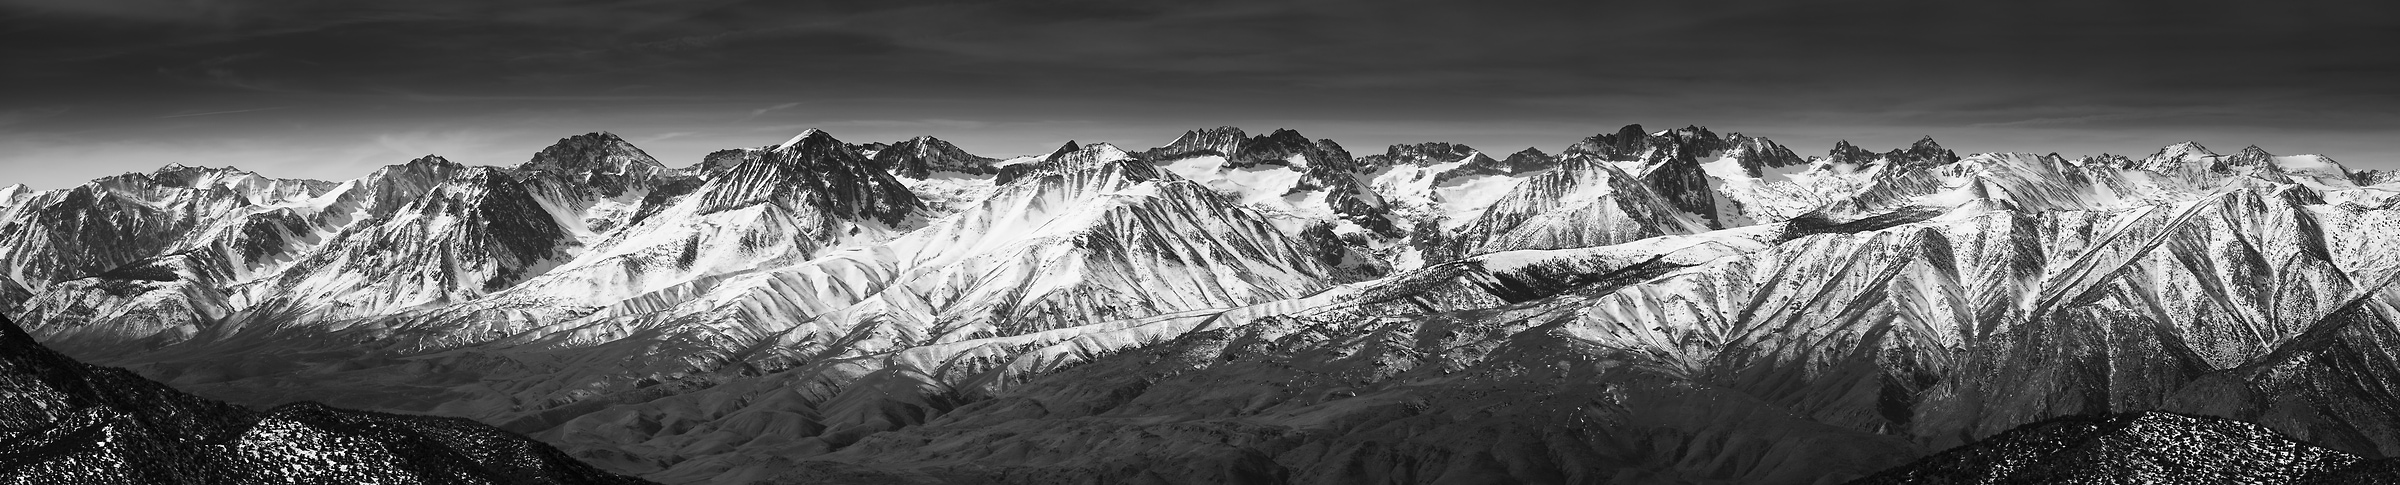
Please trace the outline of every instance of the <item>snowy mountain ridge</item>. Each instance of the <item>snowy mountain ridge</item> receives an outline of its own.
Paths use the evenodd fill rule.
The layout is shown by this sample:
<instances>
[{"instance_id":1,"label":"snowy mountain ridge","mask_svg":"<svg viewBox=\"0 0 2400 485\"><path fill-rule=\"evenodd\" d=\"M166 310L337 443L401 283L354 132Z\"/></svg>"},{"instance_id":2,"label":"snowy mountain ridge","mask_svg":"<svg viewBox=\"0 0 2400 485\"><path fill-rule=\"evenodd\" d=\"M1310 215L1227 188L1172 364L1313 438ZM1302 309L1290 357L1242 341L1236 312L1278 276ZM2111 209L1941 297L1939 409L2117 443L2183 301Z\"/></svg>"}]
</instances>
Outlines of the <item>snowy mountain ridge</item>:
<instances>
[{"instance_id":1,"label":"snowy mountain ridge","mask_svg":"<svg viewBox=\"0 0 2400 485\"><path fill-rule=\"evenodd\" d=\"M1151 150L1069 142L1052 152L1004 159L975 155L934 137L854 145L812 128L780 144L725 150L675 169L606 132L564 138L516 167L472 167L429 156L336 184L181 165L55 190L0 189L0 309L48 347L203 395L261 408L302 400L360 409L469 418L533 437L607 470L670 483L849 481L1434 481L1442 476L1521 481L1800 483L1859 476L2054 416L2153 409L2242 420L2355 457L2400 455L2400 399L2390 320L2399 317L2400 187L2322 156L2277 156L2255 146L2223 156L2186 141L2143 158L1954 152L1929 139L1880 153L1843 142L1823 156L1803 157L1769 139L1692 127L1653 131L1634 124L1556 149L1500 152L1442 142L1396 145L1365 157L1292 130L1197 129Z\"/></svg>"}]
</instances>

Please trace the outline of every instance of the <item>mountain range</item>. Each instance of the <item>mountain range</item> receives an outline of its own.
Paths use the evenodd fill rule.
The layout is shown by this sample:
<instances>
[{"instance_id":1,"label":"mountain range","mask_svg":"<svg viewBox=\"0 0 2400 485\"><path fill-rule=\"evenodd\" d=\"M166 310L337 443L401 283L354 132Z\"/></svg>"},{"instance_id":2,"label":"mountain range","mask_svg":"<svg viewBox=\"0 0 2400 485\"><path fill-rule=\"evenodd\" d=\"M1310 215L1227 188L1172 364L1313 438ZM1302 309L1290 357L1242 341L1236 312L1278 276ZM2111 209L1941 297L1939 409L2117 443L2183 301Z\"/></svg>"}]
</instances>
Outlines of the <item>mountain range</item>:
<instances>
[{"instance_id":1,"label":"mountain range","mask_svg":"<svg viewBox=\"0 0 2400 485\"><path fill-rule=\"evenodd\" d=\"M8 386L6 408L43 410L0 428L0 473L41 474L69 449L112 460L187 464L158 476L225 477L256 447L313 451L297 441L227 441L263 429L377 429L380 450L505 446L543 460L540 477L673 483L1865 483L2017 483L2160 470L2152 479L2365 480L2400 453L2400 292L2400 175L2250 147L2224 156L2187 141L2143 157L1951 152L1929 138L1882 153L1845 143L1808 158L1767 139L1694 127L1652 131L1635 124L1547 151L1490 152L1452 143L1399 144L1364 156L1291 130L1196 129L1152 149L1069 142L1046 154L980 157L933 136L856 145L812 129L777 144L718 151L679 169L606 132L564 138L515 167L466 166L431 155L340 182L275 178L238 169L172 166L54 190L0 187L0 311L23 326L7 328ZM378 472L427 478L430 468L413 459L378 461ZM2163 458L2121 451L2171 445L2199 451Z\"/></svg>"}]
</instances>

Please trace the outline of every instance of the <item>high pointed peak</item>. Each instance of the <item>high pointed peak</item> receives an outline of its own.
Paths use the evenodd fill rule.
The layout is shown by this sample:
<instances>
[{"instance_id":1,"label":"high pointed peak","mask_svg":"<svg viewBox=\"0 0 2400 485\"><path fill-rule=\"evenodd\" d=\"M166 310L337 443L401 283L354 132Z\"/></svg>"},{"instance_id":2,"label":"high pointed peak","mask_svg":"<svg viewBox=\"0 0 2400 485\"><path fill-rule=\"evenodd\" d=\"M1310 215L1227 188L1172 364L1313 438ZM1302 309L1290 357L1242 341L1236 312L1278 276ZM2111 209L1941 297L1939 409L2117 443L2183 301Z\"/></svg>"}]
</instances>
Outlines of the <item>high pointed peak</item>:
<instances>
[{"instance_id":1,"label":"high pointed peak","mask_svg":"<svg viewBox=\"0 0 2400 485\"><path fill-rule=\"evenodd\" d=\"M1248 137L1247 133L1242 128L1231 126L1222 126L1218 127L1188 130L1169 145L1198 142L1202 139L1238 139Z\"/></svg>"},{"instance_id":2,"label":"high pointed peak","mask_svg":"<svg viewBox=\"0 0 2400 485\"><path fill-rule=\"evenodd\" d=\"M1055 150L1049 155L1044 158L1054 159L1079 151L1082 147L1075 141L1069 140L1059 148Z\"/></svg>"},{"instance_id":3,"label":"high pointed peak","mask_svg":"<svg viewBox=\"0 0 2400 485\"><path fill-rule=\"evenodd\" d=\"M870 158L899 176L922 179L930 176L936 172L952 172L968 174L987 174L996 173L995 160L970 153L946 141L930 136L918 136L875 151Z\"/></svg>"},{"instance_id":4,"label":"high pointed peak","mask_svg":"<svg viewBox=\"0 0 2400 485\"><path fill-rule=\"evenodd\" d=\"M1102 142L1083 145L1076 149L1062 151L1056 159L1079 163L1108 162L1130 160L1136 160L1133 155L1109 143Z\"/></svg>"},{"instance_id":5,"label":"high pointed peak","mask_svg":"<svg viewBox=\"0 0 2400 485\"><path fill-rule=\"evenodd\" d=\"M248 173L233 166L219 167L197 166L176 163L170 163L152 172L152 176L181 173L191 173L195 172L206 173L214 172L219 173Z\"/></svg>"},{"instance_id":6,"label":"high pointed peak","mask_svg":"<svg viewBox=\"0 0 2400 485\"><path fill-rule=\"evenodd\" d=\"M814 128L809 128L780 144L776 145L775 150L788 150L800 145L830 142L836 144L841 143L825 131Z\"/></svg>"},{"instance_id":7,"label":"high pointed peak","mask_svg":"<svg viewBox=\"0 0 2400 485\"><path fill-rule=\"evenodd\" d=\"M700 214L710 214L770 203L789 208L806 206L845 218L860 220L872 219L895 225L922 204L877 161L865 157L849 146L820 130L810 129L775 149L765 150L755 160L737 152L726 157L741 159L739 163L711 180L700 190Z\"/></svg>"},{"instance_id":8,"label":"high pointed peak","mask_svg":"<svg viewBox=\"0 0 2400 485\"><path fill-rule=\"evenodd\" d=\"M540 151L518 168L525 170L538 170L565 173L601 172L610 173L624 173L641 169L665 170L664 166L634 145L612 133L601 131L563 138Z\"/></svg>"},{"instance_id":9,"label":"high pointed peak","mask_svg":"<svg viewBox=\"0 0 2400 485\"><path fill-rule=\"evenodd\" d=\"M1839 160L1858 162L1865 162L1870 160L1874 154L1845 140L1840 140L1829 152L1829 157Z\"/></svg>"},{"instance_id":10,"label":"high pointed peak","mask_svg":"<svg viewBox=\"0 0 2400 485\"><path fill-rule=\"evenodd\" d=\"M2183 154L2204 155L2216 155L2214 152L2196 142L2187 140L2162 147L2156 155L2171 156Z\"/></svg>"},{"instance_id":11,"label":"high pointed peak","mask_svg":"<svg viewBox=\"0 0 2400 485\"><path fill-rule=\"evenodd\" d=\"M1665 133L1679 138L1694 139L1719 137L1718 135L1706 127L1697 125L1689 125L1679 129L1665 131Z\"/></svg>"},{"instance_id":12,"label":"high pointed peak","mask_svg":"<svg viewBox=\"0 0 2400 485\"><path fill-rule=\"evenodd\" d=\"M1940 149L1944 148L1929 135L1921 137L1921 139L1912 144L1912 149Z\"/></svg>"},{"instance_id":13,"label":"high pointed peak","mask_svg":"<svg viewBox=\"0 0 2400 485\"><path fill-rule=\"evenodd\" d=\"M928 135L921 135L902 142L902 144L912 145L919 150L960 150L963 154L963 150L959 148L955 144L943 139Z\"/></svg>"},{"instance_id":14,"label":"high pointed peak","mask_svg":"<svg viewBox=\"0 0 2400 485\"><path fill-rule=\"evenodd\" d=\"M1155 169L1151 165L1113 145L1105 142L1078 146L1072 141L1058 151L1035 162L1014 164L1001 167L995 180L998 184L1007 184L1013 181L1043 174L1071 173L1099 169L1110 169L1127 170L1126 174L1137 179L1145 180L1156 177Z\"/></svg>"},{"instance_id":15,"label":"high pointed peak","mask_svg":"<svg viewBox=\"0 0 2400 485\"><path fill-rule=\"evenodd\" d=\"M574 146L579 145L591 146L630 143L613 134L602 131L564 137L553 143L550 147Z\"/></svg>"},{"instance_id":16,"label":"high pointed peak","mask_svg":"<svg viewBox=\"0 0 2400 485\"><path fill-rule=\"evenodd\" d=\"M437 165L456 165L456 164L438 155L428 154L406 162L410 165L424 164Z\"/></svg>"},{"instance_id":17,"label":"high pointed peak","mask_svg":"<svg viewBox=\"0 0 2400 485\"><path fill-rule=\"evenodd\" d=\"M1131 155L1110 143L1100 142L1081 146L1070 151L1075 156L1087 156L1095 160L1106 161L1129 159ZM1066 147L1075 147L1072 141Z\"/></svg>"},{"instance_id":18,"label":"high pointed peak","mask_svg":"<svg viewBox=\"0 0 2400 485\"><path fill-rule=\"evenodd\" d=\"M1310 140L1294 129L1284 128L1278 128L1269 134L1258 137L1263 140L1272 140L1295 141L1299 143L1309 143Z\"/></svg>"},{"instance_id":19,"label":"high pointed peak","mask_svg":"<svg viewBox=\"0 0 2400 485\"><path fill-rule=\"evenodd\" d=\"M2250 145L2233 155L2224 158L2223 163L2228 166L2267 166L2276 165L2274 155L2255 145Z\"/></svg>"}]
</instances>

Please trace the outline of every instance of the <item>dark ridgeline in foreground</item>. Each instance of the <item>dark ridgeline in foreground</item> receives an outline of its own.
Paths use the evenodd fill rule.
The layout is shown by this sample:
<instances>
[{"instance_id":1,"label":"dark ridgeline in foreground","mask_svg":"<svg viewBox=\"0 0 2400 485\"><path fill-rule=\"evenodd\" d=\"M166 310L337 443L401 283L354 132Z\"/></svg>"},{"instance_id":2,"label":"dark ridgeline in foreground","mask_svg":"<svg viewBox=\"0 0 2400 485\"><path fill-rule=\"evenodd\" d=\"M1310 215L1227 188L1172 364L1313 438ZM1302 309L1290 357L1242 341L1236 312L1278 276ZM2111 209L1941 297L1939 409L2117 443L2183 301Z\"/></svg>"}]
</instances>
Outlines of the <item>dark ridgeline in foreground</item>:
<instances>
[{"instance_id":1,"label":"dark ridgeline in foreground","mask_svg":"<svg viewBox=\"0 0 2400 485\"><path fill-rule=\"evenodd\" d=\"M13 322L0 315L0 481L16 483L77 484L433 483L450 484L641 484L650 482L596 470L548 445L464 419L398 415L333 408L314 403L295 403L259 412L183 393L123 370L80 363L40 345Z\"/></svg>"}]
</instances>

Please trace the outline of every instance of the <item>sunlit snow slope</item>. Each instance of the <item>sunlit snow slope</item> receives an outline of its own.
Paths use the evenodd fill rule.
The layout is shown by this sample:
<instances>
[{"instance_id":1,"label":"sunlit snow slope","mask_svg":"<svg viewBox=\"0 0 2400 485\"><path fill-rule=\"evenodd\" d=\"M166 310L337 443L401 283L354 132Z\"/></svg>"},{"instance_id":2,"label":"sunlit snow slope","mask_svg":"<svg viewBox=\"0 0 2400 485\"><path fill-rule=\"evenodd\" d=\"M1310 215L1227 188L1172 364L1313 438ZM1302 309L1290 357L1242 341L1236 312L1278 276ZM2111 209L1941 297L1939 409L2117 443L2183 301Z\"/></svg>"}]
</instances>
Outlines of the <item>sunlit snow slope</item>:
<instances>
[{"instance_id":1,"label":"sunlit snow slope","mask_svg":"<svg viewBox=\"0 0 2400 485\"><path fill-rule=\"evenodd\" d=\"M1652 131L1636 125L1546 149L1491 151L1442 142L1396 145L1362 156L1291 130L1200 129L1141 152L1097 142L1008 158L978 156L934 137L853 145L813 129L773 145L728 149L676 169L603 132L566 138L513 168L468 167L430 156L341 183L277 179L232 169L173 167L52 191L0 190L0 309L66 355L130 370L200 395L263 408L293 402L467 418L533 437L608 470L668 483L982 482L1015 483L1827 483L1849 480L2060 416L2168 410L2108 418L2097 438L2142 444L2150 428L2247 434L2221 417L2312 444L2311 456L2348 463L2400 454L2400 336L2391 283L2400 277L2400 178L2311 155L2276 155L2254 146L2226 156L2186 142L2143 157L1951 152L1930 139L1880 153L1846 143L1809 158L1767 139L1694 127ZM1944 455L1893 478L1985 463Z\"/></svg>"}]
</instances>

